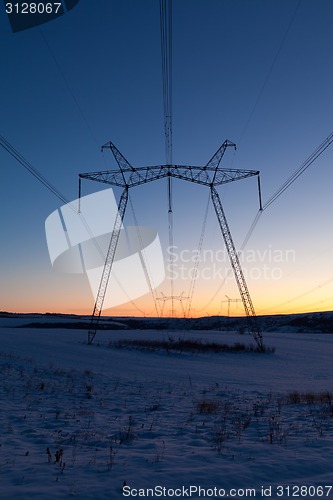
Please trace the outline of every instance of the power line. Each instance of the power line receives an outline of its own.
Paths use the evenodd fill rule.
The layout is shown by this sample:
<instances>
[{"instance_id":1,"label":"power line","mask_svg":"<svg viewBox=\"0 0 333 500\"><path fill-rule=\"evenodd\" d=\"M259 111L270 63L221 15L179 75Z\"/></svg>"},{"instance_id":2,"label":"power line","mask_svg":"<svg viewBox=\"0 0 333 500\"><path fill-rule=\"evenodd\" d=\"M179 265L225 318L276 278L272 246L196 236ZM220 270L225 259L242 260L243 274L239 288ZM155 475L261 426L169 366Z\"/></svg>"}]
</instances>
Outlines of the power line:
<instances>
[{"instance_id":1,"label":"power line","mask_svg":"<svg viewBox=\"0 0 333 500\"><path fill-rule=\"evenodd\" d=\"M240 249L243 250L251 236L263 212L283 194L315 161L330 145L333 141L333 131L316 149L303 163L280 187L262 206L262 209L258 211L244 240Z\"/></svg>"},{"instance_id":2,"label":"power line","mask_svg":"<svg viewBox=\"0 0 333 500\"><path fill-rule=\"evenodd\" d=\"M172 163L172 0L160 0L160 24L161 46L162 76L163 99L164 121L165 147L166 163L170 167ZM168 224L169 248L173 248L173 214L172 191L172 177L170 174L167 179L168 209ZM174 278L170 277L170 284L171 315L174 316ZM172 267L172 257L170 264Z\"/></svg>"},{"instance_id":3,"label":"power line","mask_svg":"<svg viewBox=\"0 0 333 500\"><path fill-rule=\"evenodd\" d=\"M83 122L84 122L95 143L99 148L99 144L95 135L89 123L86 118L78 101L62 69L58 60L55 55L55 54L47 40L45 35L43 31L39 27L39 31L44 42L58 70L58 71L62 78L69 93L75 104Z\"/></svg>"},{"instance_id":4,"label":"power line","mask_svg":"<svg viewBox=\"0 0 333 500\"><path fill-rule=\"evenodd\" d=\"M17 161L28 171L42 184L53 194L71 209L76 213L78 213L78 207L75 207L72 203L67 200L65 196L46 179L45 176L34 167L11 145L4 137L0 135L0 145ZM89 226L82 213L80 213L80 218L89 235L92 240L93 244L100 255L104 261L105 256L97 240L94 236ZM117 277L114 272L113 276L115 280L120 287L126 295L131 303L139 312L143 313L143 311L136 305L134 301L129 298L126 292L119 281Z\"/></svg>"},{"instance_id":5,"label":"power line","mask_svg":"<svg viewBox=\"0 0 333 500\"><path fill-rule=\"evenodd\" d=\"M248 242L254 231L261 217L263 212L273 203L296 181L314 162L333 142L333 131L316 149L303 163L280 187L262 206L262 207L257 213L250 227L240 248L240 251L242 251ZM229 269L229 272L218 288L211 299L201 310L206 309L213 301L221 290L231 272Z\"/></svg>"},{"instance_id":6,"label":"power line","mask_svg":"<svg viewBox=\"0 0 333 500\"><path fill-rule=\"evenodd\" d=\"M257 98L251 111L242 133L238 142L238 146L243 138L245 134L252 119L258 104L263 94L269 79L273 71L275 65L283 47L285 43L290 30L294 21L302 0L299 0L295 10L292 16L288 25L285 33L271 65Z\"/></svg>"},{"instance_id":7,"label":"power line","mask_svg":"<svg viewBox=\"0 0 333 500\"><path fill-rule=\"evenodd\" d=\"M198 270L200 262L200 256L202 248L205 232L206 227L209 208L210 202L210 192L209 194L207 204L204 216L202 228L199 240L198 248L197 253L197 258L194 265L192 278L189 291L189 300L187 310L187 316L189 316L191 309L194 290L197 278Z\"/></svg>"},{"instance_id":8,"label":"power line","mask_svg":"<svg viewBox=\"0 0 333 500\"><path fill-rule=\"evenodd\" d=\"M263 94L267 84L270 78L276 63L284 45L287 39L288 35L296 17L297 12L300 6L302 0L299 0L295 10L288 24L287 28L277 51L274 57L271 65L256 100L250 113L249 117L241 134L238 144L241 142L245 134L252 119L259 102ZM244 240L240 248L240 252L243 250L255 229L263 212L264 206L256 215ZM229 273L228 273L217 290L214 294L211 300L200 310L204 310L211 304L218 294L224 285L228 277ZM267 201L265 208L268 206ZM271 202L269 204L274 201L267 200ZM287 189L288 185L285 189Z\"/></svg>"},{"instance_id":9,"label":"power line","mask_svg":"<svg viewBox=\"0 0 333 500\"><path fill-rule=\"evenodd\" d=\"M282 185L263 205L263 210L265 210L274 202L278 199L281 194L293 184L312 164L330 145L333 141L333 131L317 148L305 161Z\"/></svg>"},{"instance_id":10,"label":"power line","mask_svg":"<svg viewBox=\"0 0 333 500\"><path fill-rule=\"evenodd\" d=\"M330 277L330 278L319 284L293 298L286 301L277 305L272 309L276 309L282 306L286 305L303 298L308 295L309 295L318 290L327 286L333 282L333 277Z\"/></svg>"},{"instance_id":11,"label":"power line","mask_svg":"<svg viewBox=\"0 0 333 500\"><path fill-rule=\"evenodd\" d=\"M131 197L129 195L129 200L131 208L133 218L137 233L137 237L140 245L140 251L138 252L141 263L150 292L153 299L155 311L158 318L160 315L157 306L157 297L154 291L154 286L153 288L151 273L149 267L148 261L145 254L144 246L140 229L134 208L133 202Z\"/></svg>"},{"instance_id":12,"label":"power line","mask_svg":"<svg viewBox=\"0 0 333 500\"><path fill-rule=\"evenodd\" d=\"M160 0L160 21L161 43L162 74L163 96L164 120L165 144L166 163L171 166L172 162L172 0Z\"/></svg>"},{"instance_id":13,"label":"power line","mask_svg":"<svg viewBox=\"0 0 333 500\"><path fill-rule=\"evenodd\" d=\"M245 134L252 119L259 102L263 94L283 47L287 39L288 35L296 17L297 12L301 4L302 0L299 0L295 10L288 24L287 28L277 51L273 59L273 61L269 69L260 91L251 111L249 117L241 134L238 144L241 142ZM246 235L244 241L240 247L240 251L242 251L246 245L252 234L255 228L258 223L264 209L266 209L274 200L268 200L265 205L259 210L254 219L247 234ZM225 283L228 276L227 275L217 290L214 294L211 300L200 310L204 310L210 305L221 290ZM277 192L274 196L278 197L282 194L283 190L287 189L297 177L289 183L285 188L281 187L279 191L282 190L281 193ZM300 176L307 167L299 174ZM311 163L316 159L315 157Z\"/></svg>"},{"instance_id":14,"label":"power line","mask_svg":"<svg viewBox=\"0 0 333 500\"><path fill-rule=\"evenodd\" d=\"M34 167L13 147L4 137L0 135L0 145L17 161L27 170L40 182L53 194L57 197L64 203L69 205L73 210L78 211L68 201L62 193L56 188L45 178L41 172L40 172Z\"/></svg>"}]
</instances>

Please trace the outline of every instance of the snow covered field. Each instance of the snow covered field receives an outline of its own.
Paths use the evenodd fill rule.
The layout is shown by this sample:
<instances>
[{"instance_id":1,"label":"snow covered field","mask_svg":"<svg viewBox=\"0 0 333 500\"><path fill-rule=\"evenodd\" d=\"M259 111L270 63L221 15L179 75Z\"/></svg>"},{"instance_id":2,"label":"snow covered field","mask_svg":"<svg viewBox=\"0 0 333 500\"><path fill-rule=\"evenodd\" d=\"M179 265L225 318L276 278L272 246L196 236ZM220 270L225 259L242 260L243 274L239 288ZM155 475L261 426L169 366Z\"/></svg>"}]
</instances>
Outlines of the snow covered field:
<instances>
[{"instance_id":1,"label":"snow covered field","mask_svg":"<svg viewBox=\"0 0 333 500\"><path fill-rule=\"evenodd\" d=\"M1 402L0 425L0 499L52 498L111 499L135 498L200 498L197 489L201 487L200 497L264 498L262 487L269 498L333 498L332 460L333 456L333 392L332 375L333 335L326 334L269 333L264 335L265 343L276 348L275 354L241 353L216 354L160 352L110 347L108 342L121 338L188 338L226 342L252 342L250 337L221 332L106 331L98 334L93 345L87 346L87 332L83 330L11 328L28 320L0 318L0 388Z\"/></svg>"}]
</instances>

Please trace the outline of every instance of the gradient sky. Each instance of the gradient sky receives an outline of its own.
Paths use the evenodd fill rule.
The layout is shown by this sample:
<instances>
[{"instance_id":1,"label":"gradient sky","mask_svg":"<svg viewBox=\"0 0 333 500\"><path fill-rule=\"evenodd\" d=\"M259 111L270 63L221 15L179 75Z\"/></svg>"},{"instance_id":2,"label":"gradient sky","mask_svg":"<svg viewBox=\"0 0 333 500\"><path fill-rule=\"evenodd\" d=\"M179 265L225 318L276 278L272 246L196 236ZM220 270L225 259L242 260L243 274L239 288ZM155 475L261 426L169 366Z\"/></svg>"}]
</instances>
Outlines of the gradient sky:
<instances>
[{"instance_id":1,"label":"gradient sky","mask_svg":"<svg viewBox=\"0 0 333 500\"><path fill-rule=\"evenodd\" d=\"M227 150L222 165L226 167L260 170L263 200L268 199L332 131L333 45L333 3L328 0L187 0L173 0L173 159L176 164L204 165L226 138L237 144L237 151ZM110 152L100 153L100 146L111 139L134 166L165 164L161 62L158 0L80 1L74 9L58 19L35 28L13 34L2 5L0 11L1 59L1 134L69 200L77 198L78 173L114 168ZM263 213L245 249L244 270L257 314L331 310L333 285L332 190L333 145L282 196ZM94 301L86 276L63 274L52 268L46 244L44 221L62 203L1 148L1 310L21 312L64 312L91 313ZM180 251L197 249L208 195L208 188L174 181L174 243ZM227 185L219 189L236 247L240 248L258 210L257 179L253 178ZM200 278L196 284L192 307L192 315L227 314L226 296L238 298L237 288L232 276L224 283L214 274L217 264L226 274L229 263L209 262L208 253L201 267L211 268L209 279ZM167 246L167 194L165 181L132 189L132 198L139 223L158 229L164 251ZM203 248L215 253L225 248L211 205ZM153 299L148 295L131 304L108 310L106 314L154 314ZM188 295L190 279L175 282L175 293ZM84 194L93 193L104 186L85 181ZM166 279L157 291L170 294L170 283ZM236 302L231 305L231 314L242 314L242 307ZM130 213L125 222L134 223Z\"/></svg>"}]
</instances>

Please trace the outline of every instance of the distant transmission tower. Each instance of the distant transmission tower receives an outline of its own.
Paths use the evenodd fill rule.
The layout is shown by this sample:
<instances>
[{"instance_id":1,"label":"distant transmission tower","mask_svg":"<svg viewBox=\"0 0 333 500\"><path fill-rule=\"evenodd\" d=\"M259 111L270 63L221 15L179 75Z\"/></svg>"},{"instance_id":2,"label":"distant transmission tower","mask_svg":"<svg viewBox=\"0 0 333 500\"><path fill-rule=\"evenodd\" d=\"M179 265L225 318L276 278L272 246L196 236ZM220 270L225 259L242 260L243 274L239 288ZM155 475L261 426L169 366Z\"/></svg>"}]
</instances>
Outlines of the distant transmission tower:
<instances>
[{"instance_id":1,"label":"distant transmission tower","mask_svg":"<svg viewBox=\"0 0 333 500\"><path fill-rule=\"evenodd\" d=\"M247 178L253 176L258 177L260 207L261 207L259 171L235 169L228 169L220 168L220 163L225 152L228 147L237 147L231 141L226 140L205 166L184 166L171 164L154 166L133 167L124 157L111 141L101 147L110 149L118 165L119 169L80 174L78 179L87 179L123 188L118 207L118 212L115 222L98 291L88 334L88 344L92 343L97 330L118 241L121 225L125 214L128 198L128 189L162 179L174 178L206 186L210 189L211 197L238 287L248 321L249 328L260 350L264 350L263 340L254 308L233 240L216 186Z\"/></svg>"},{"instance_id":2,"label":"distant transmission tower","mask_svg":"<svg viewBox=\"0 0 333 500\"><path fill-rule=\"evenodd\" d=\"M161 292L162 297L159 297L155 300L162 301L161 316L163 316L164 308L167 301L171 300L172 308L174 305L174 301L176 300L180 302L181 307L183 315L184 318L185 316L185 310L183 302L189 300L189 297L185 297L183 292L178 296L166 296ZM174 315L174 310L171 309L171 316L173 319Z\"/></svg>"},{"instance_id":3,"label":"distant transmission tower","mask_svg":"<svg viewBox=\"0 0 333 500\"><path fill-rule=\"evenodd\" d=\"M225 297L228 299L226 300L221 301L221 305L226 302L228 303L228 318L230 318L230 304L232 303L236 303L241 302L241 299L233 299L229 298L226 294Z\"/></svg>"}]
</instances>

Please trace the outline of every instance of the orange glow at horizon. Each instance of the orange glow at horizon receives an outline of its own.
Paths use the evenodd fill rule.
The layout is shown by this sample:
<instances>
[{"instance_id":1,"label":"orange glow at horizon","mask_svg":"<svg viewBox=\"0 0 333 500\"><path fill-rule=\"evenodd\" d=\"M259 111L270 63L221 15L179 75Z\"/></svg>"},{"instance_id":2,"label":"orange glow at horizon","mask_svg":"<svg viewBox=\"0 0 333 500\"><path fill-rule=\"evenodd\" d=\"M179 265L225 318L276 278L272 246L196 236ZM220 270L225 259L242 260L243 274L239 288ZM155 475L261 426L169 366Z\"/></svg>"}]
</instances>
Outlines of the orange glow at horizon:
<instances>
[{"instance_id":1,"label":"orange glow at horizon","mask_svg":"<svg viewBox=\"0 0 333 500\"><path fill-rule=\"evenodd\" d=\"M51 270L47 273L32 273L18 289L12 275L6 286L7 293L1 300L1 311L24 313L56 313L84 315L90 316L94 306L94 299L86 277L82 275L69 275L56 273ZM289 274L285 273L281 280L247 280L248 286L255 310L257 315L286 314L327 311L333 310L333 278L309 280L309 275L292 272L288 270ZM198 280L195 285L189 317L220 316L241 316L245 314L235 279L232 275L225 283L221 280ZM151 294L147 294L132 302L129 302L113 308L104 310L101 316L171 317L171 300L166 301L161 315L162 301L157 302L158 314ZM182 306L187 313L188 307L188 280L177 280L174 287L175 295L179 297L183 293L182 305L179 300L174 301L175 312L174 317L184 317ZM167 280L155 290L155 296L162 298L161 291L167 297L170 286ZM228 311L228 298L234 299Z\"/></svg>"},{"instance_id":2,"label":"orange glow at horizon","mask_svg":"<svg viewBox=\"0 0 333 500\"><path fill-rule=\"evenodd\" d=\"M333 310L333 304L332 295L328 294L317 297L312 297L288 301L286 295L277 294L273 296L257 294L252 294L254 307L257 315L296 314L300 313L321 312ZM76 296L74 300L64 301L63 297L58 297L58 300L52 300L52 307L46 300L38 301L32 296L20 303L18 301L13 308L8 304L2 304L2 311L18 313L39 313L71 314L91 316L94 304L93 300L88 300L84 293L83 297ZM228 316L228 311L230 317L245 316L245 312L239 296L235 294L227 295L235 300L230 303L229 311L227 299L223 296L223 301L215 300L205 308L202 307L212 296L204 296L193 301L189 317L194 318L208 316ZM156 312L151 296L147 296L135 301L135 306L129 303L102 311L102 316L129 317L171 317L171 305L169 300L161 315L161 305ZM174 300L174 317L185 317L179 300ZM185 300L183 306L187 312L187 305Z\"/></svg>"}]
</instances>

